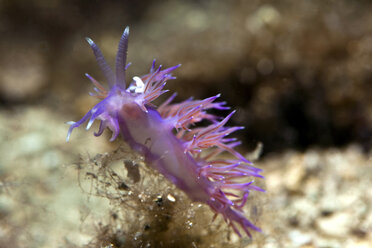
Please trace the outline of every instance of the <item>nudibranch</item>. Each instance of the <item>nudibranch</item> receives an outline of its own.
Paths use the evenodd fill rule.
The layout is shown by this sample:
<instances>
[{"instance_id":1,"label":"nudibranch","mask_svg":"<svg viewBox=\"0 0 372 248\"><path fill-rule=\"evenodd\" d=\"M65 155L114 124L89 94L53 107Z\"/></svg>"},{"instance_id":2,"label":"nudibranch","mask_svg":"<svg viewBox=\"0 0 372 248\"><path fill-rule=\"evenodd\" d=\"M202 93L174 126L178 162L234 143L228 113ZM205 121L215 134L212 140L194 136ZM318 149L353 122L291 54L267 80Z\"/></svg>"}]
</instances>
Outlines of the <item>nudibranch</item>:
<instances>
[{"instance_id":1,"label":"nudibranch","mask_svg":"<svg viewBox=\"0 0 372 248\"><path fill-rule=\"evenodd\" d=\"M96 119L100 120L99 130L94 135L99 137L107 127L113 132L110 142L114 140L120 135L136 151L143 155L147 164L162 174L179 188L185 192L192 201L208 204L215 214L215 218L219 213L240 237L238 225L251 237L250 230L262 231L244 216L243 208L247 201L250 191L265 191L254 184L254 178L262 178L261 169L255 167L234 148L241 142L226 136L243 127L229 127L225 125L234 113L234 111L223 119L208 112L209 109L226 110L225 102L215 102L219 95L200 100L195 100L191 98L181 103L172 103L176 95L175 93L158 106L154 105L153 101L166 92L164 88L167 80L176 79L171 74L179 65L164 69L160 66L156 69L154 59L149 74L134 77L129 86L126 86L126 71L130 64L126 62L128 45L129 27L126 27L120 40L117 52L115 74L107 63L99 47L90 39L86 39L92 49L100 68L103 72L108 83L109 89L107 89L88 74L86 75L94 85L95 93L89 94L102 100L80 120L76 122L68 122L70 126L67 136L67 142L73 129L88 121L86 128L88 130ZM223 159L220 153L230 153L230 159ZM203 127L194 124L202 121L210 125Z\"/></svg>"}]
</instances>

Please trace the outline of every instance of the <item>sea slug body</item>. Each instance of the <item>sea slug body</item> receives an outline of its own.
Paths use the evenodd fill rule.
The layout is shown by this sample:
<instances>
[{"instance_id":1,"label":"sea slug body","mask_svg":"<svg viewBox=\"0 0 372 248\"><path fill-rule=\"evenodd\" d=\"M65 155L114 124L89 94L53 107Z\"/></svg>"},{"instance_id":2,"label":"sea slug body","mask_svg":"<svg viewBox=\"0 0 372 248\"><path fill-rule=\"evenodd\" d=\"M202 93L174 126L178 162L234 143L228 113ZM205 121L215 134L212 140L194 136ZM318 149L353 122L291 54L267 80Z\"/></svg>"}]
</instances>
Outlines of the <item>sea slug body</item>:
<instances>
[{"instance_id":1,"label":"sea slug body","mask_svg":"<svg viewBox=\"0 0 372 248\"><path fill-rule=\"evenodd\" d=\"M93 78L86 74L94 85L95 93L89 93L102 100L95 106L78 122L68 122L70 126L67 137L68 142L73 129L88 121L87 131L95 120L100 120L100 127L95 136L100 136L107 127L113 132L110 142L114 140L120 135L135 150L143 155L148 165L152 166L183 191L194 201L201 202L209 205L216 215L221 214L225 220L240 237L240 233L237 224L251 237L250 230L261 231L243 215L243 208L246 203L251 190L264 191L253 184L255 177L262 178L261 169L252 166L250 162L234 149L240 142L235 139L226 137L231 133L243 127L226 127L225 125L235 111L222 120L206 111L210 109L228 110L224 102L215 102L219 95L202 100L189 99L180 103L172 103L175 93L157 108L152 102L165 92L164 87L167 80L175 79L171 74L179 65L165 69L160 66L156 69L154 60L149 74L134 78L127 88L125 78L127 69L130 64L126 64L129 30L128 26L124 31L119 43L115 74L106 62L99 48L91 39L87 39L104 74L109 86L108 90ZM232 155L232 159L223 159L218 155L226 151ZM203 120L209 122L210 126L202 127L193 125Z\"/></svg>"}]
</instances>

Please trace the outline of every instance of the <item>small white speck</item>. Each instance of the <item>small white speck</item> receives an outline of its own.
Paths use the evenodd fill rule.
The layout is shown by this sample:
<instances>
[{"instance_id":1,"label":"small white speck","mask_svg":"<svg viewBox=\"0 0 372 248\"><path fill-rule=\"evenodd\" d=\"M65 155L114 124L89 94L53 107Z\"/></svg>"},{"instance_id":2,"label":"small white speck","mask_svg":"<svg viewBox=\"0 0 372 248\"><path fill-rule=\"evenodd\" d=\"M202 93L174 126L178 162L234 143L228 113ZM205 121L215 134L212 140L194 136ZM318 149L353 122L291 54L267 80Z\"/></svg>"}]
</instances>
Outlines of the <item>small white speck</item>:
<instances>
[{"instance_id":1,"label":"small white speck","mask_svg":"<svg viewBox=\"0 0 372 248\"><path fill-rule=\"evenodd\" d=\"M87 37L85 38L87 42L88 42L90 46L93 46L94 44L93 40Z\"/></svg>"},{"instance_id":2,"label":"small white speck","mask_svg":"<svg viewBox=\"0 0 372 248\"><path fill-rule=\"evenodd\" d=\"M170 194L168 194L167 197L168 200L172 202L175 202L176 201L175 197Z\"/></svg>"},{"instance_id":3,"label":"small white speck","mask_svg":"<svg viewBox=\"0 0 372 248\"><path fill-rule=\"evenodd\" d=\"M86 130L90 130L89 129L92 125L95 119L90 119L87 125Z\"/></svg>"},{"instance_id":4,"label":"small white speck","mask_svg":"<svg viewBox=\"0 0 372 248\"><path fill-rule=\"evenodd\" d=\"M135 89L134 90L134 92L137 93L143 93L145 88L145 86L141 78L140 78L136 76L134 77L133 78L134 82L135 80L136 86L131 86L134 88L132 89L131 90Z\"/></svg>"}]
</instances>

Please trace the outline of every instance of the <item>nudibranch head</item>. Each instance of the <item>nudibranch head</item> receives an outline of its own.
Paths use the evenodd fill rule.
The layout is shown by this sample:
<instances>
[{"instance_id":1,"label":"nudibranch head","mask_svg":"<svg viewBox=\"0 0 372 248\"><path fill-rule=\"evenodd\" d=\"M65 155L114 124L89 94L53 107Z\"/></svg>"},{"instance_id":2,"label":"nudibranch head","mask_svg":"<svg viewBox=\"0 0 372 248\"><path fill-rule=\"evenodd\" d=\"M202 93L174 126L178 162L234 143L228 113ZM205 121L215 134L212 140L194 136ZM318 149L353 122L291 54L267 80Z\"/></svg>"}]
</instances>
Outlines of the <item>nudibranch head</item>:
<instances>
[{"instance_id":1,"label":"nudibranch head","mask_svg":"<svg viewBox=\"0 0 372 248\"><path fill-rule=\"evenodd\" d=\"M106 61L100 49L90 38L86 38L95 56L99 66L102 71L109 86L108 90L96 80L88 74L85 74L94 86L94 93L90 92L90 95L103 100L96 105L80 120L76 122L71 121L66 123L70 125L66 140L68 142L74 128L79 127L88 120L86 128L88 130L96 119L101 120L99 129L94 136L100 136L107 127L113 132L110 141L114 141L118 136L120 131L117 114L125 104L129 104L136 103L145 113L149 104L168 90L163 90L167 80L176 79L170 73L181 65L177 65L163 70L161 65L156 69L154 60L149 74L140 77L135 76L129 87L126 87L126 71L131 63L126 64L129 33L129 27L126 27L119 42L116 60L115 74Z\"/></svg>"}]
</instances>

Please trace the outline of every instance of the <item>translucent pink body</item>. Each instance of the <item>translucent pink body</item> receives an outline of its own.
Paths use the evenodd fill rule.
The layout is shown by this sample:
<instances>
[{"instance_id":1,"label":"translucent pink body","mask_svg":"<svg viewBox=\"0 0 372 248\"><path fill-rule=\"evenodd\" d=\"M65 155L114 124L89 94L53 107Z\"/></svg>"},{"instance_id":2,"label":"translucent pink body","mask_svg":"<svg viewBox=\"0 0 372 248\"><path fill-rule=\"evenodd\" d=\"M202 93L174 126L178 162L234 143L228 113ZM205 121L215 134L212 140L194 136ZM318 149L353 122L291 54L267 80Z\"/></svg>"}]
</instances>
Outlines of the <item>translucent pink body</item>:
<instances>
[{"instance_id":1,"label":"translucent pink body","mask_svg":"<svg viewBox=\"0 0 372 248\"><path fill-rule=\"evenodd\" d=\"M128 141L134 149L145 155L146 162L157 170L181 189L186 192L193 201L207 202L214 189L212 182L199 175L200 167L189 154L184 152L184 145L175 136L172 131L173 127L164 122L164 121L156 110L149 109L147 113L142 111L135 103L131 107L124 106L119 114L119 123L124 139Z\"/></svg>"}]
</instances>

